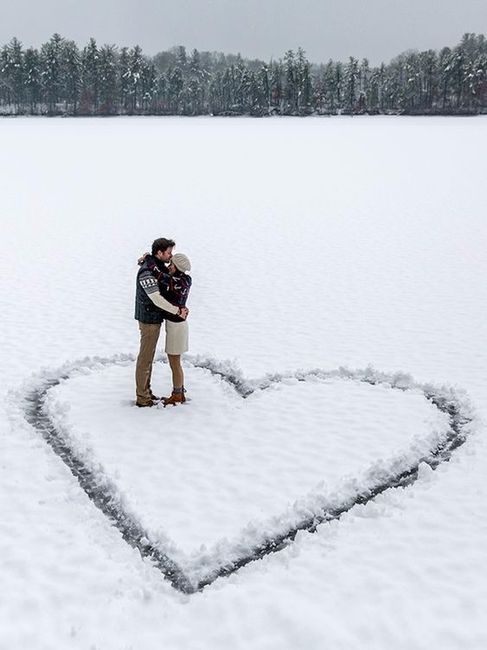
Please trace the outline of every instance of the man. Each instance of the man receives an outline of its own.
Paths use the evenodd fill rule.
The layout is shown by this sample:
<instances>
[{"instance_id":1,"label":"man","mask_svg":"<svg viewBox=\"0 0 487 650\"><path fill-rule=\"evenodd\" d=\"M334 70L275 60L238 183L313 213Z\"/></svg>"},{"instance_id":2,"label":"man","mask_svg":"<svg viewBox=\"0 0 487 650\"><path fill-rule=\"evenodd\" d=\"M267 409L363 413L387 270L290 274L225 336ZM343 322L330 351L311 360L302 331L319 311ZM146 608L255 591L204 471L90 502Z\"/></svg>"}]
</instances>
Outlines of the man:
<instances>
[{"instance_id":1,"label":"man","mask_svg":"<svg viewBox=\"0 0 487 650\"><path fill-rule=\"evenodd\" d=\"M158 283L148 266L153 270L155 264L159 266L162 272L166 263L171 260L175 242L165 238L160 238L153 241L151 254L146 256L137 274L135 309L135 319L139 321L140 339L140 347L136 365L136 406L141 407L152 407L156 398L151 389L151 378L153 362L162 322L168 313L184 319L188 316L188 309L184 307L178 307L167 301L160 293Z\"/></svg>"}]
</instances>

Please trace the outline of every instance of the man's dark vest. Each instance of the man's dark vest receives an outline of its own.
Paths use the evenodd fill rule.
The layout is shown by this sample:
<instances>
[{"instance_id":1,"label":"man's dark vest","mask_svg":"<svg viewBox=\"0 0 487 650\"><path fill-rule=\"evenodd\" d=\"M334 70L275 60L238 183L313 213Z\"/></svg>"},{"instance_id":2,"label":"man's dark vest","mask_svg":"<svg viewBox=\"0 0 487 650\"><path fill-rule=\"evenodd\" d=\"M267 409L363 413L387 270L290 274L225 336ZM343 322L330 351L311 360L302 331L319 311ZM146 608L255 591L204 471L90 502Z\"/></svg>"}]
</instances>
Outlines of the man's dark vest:
<instances>
[{"instance_id":1,"label":"man's dark vest","mask_svg":"<svg viewBox=\"0 0 487 650\"><path fill-rule=\"evenodd\" d=\"M135 319L141 322L151 324L158 324L163 322L165 317L166 313L157 307L151 300L139 282L140 275L143 273L147 273L148 269L147 262L144 262L138 271L136 285L135 310ZM156 261L152 257L152 262ZM150 260L150 256L146 259Z\"/></svg>"}]
</instances>

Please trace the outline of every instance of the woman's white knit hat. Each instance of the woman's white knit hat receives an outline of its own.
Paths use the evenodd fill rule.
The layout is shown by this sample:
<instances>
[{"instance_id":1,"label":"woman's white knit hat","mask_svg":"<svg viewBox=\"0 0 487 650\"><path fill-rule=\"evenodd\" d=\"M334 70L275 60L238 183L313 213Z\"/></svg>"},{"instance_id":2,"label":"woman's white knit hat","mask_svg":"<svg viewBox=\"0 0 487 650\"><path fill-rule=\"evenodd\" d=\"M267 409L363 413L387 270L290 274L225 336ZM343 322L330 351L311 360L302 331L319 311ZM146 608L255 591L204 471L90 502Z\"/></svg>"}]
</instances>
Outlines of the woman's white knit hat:
<instances>
[{"instance_id":1,"label":"woman's white knit hat","mask_svg":"<svg viewBox=\"0 0 487 650\"><path fill-rule=\"evenodd\" d=\"M191 271L191 264L189 258L185 254L177 253L172 256L171 261L178 270L182 272L186 273Z\"/></svg>"}]
</instances>

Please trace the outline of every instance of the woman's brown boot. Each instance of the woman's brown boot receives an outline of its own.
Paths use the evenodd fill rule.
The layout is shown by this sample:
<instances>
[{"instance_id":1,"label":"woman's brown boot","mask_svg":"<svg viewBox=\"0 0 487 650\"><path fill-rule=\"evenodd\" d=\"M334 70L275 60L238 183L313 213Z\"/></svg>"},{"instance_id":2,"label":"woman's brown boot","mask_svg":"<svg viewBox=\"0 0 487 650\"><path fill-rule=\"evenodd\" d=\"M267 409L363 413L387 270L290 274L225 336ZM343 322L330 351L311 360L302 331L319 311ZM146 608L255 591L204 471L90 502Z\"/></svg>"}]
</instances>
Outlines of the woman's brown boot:
<instances>
[{"instance_id":1,"label":"woman's brown boot","mask_svg":"<svg viewBox=\"0 0 487 650\"><path fill-rule=\"evenodd\" d=\"M175 405L179 403L184 403L186 400L185 395L185 391L184 387L180 388L174 388L170 397L164 399L164 407L171 404Z\"/></svg>"}]
</instances>

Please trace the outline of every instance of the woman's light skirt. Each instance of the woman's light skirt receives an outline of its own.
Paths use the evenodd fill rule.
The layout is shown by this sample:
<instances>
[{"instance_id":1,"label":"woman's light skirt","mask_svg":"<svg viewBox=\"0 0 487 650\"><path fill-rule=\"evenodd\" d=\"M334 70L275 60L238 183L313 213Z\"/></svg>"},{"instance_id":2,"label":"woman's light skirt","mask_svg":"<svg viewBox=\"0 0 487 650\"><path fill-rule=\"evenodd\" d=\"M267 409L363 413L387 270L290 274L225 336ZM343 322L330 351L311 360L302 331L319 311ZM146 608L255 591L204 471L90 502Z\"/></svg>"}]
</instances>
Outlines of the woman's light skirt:
<instances>
[{"instance_id":1,"label":"woman's light skirt","mask_svg":"<svg viewBox=\"0 0 487 650\"><path fill-rule=\"evenodd\" d=\"M180 355L189 350L189 333L187 321L179 322L174 322L165 320L166 341L165 342L165 353L172 355Z\"/></svg>"}]
</instances>

